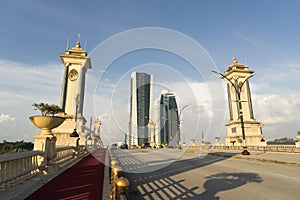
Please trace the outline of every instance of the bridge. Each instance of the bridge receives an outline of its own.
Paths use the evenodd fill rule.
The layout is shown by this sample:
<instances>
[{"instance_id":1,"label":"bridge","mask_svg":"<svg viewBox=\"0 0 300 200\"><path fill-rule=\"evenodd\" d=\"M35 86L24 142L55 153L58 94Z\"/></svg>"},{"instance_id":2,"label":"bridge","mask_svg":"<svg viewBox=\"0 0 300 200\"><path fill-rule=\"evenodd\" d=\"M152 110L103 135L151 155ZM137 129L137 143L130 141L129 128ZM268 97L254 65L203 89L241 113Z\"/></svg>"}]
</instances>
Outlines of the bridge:
<instances>
[{"instance_id":1,"label":"bridge","mask_svg":"<svg viewBox=\"0 0 300 200\"><path fill-rule=\"evenodd\" d=\"M246 66L239 64L235 58L224 75L212 70L227 80L231 85L229 94L236 92L236 95L230 95L230 121L228 125L228 136L225 143L232 146L215 145L187 146L182 149L171 149L167 148L155 149L133 149L125 150L104 148L100 136L101 121L98 117L94 122L91 117L89 129L86 125L86 120L83 114L85 83L87 70L91 68L91 60L85 49L81 49L79 38L76 45L66 50L64 54L60 54L64 69L61 100L61 106L64 111L54 116L31 116L30 120L41 129L41 133L34 137L34 151L0 155L0 199L9 200L25 199L29 200L42 199L62 199L66 200L101 199L212 199L300 199L300 141L297 145L281 146L260 145L265 141L261 132L261 123L254 120L249 86L242 88L254 72ZM250 155L241 155L242 150L246 147L246 138ZM245 124L250 131L249 136L245 134ZM178 118L178 132L181 118ZM55 114L53 107L50 113ZM35 108L42 107L43 103ZM236 124L241 124L240 129ZM70 129L74 131L70 135Z\"/></svg>"},{"instance_id":2,"label":"bridge","mask_svg":"<svg viewBox=\"0 0 300 200\"><path fill-rule=\"evenodd\" d=\"M298 199L300 195L299 187L300 179L300 149L293 146L267 146L266 148L250 147L251 155L240 155L241 150L232 147L202 146L186 147L182 149L132 149L126 150L106 148L99 148L95 149L88 146L57 148L54 160L50 163L43 162L44 152L37 151L0 155L0 193L1 199L138 199L262 199Z\"/></svg>"}]
</instances>

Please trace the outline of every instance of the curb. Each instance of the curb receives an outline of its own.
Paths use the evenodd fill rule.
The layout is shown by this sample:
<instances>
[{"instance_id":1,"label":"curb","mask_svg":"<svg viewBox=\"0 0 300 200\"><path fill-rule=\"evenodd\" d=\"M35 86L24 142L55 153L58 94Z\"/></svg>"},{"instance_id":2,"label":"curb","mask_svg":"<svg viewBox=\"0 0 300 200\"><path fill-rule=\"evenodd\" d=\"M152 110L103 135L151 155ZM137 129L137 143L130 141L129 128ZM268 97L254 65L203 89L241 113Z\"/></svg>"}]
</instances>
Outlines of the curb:
<instances>
[{"instance_id":1,"label":"curb","mask_svg":"<svg viewBox=\"0 0 300 200\"><path fill-rule=\"evenodd\" d=\"M296 166L300 166L300 163L295 162L291 162L280 160L269 159L263 158L259 158L239 155L235 155L228 153L207 153L210 155L224 157L228 158L241 159L256 161L263 162L273 163L278 164L291 165Z\"/></svg>"},{"instance_id":2,"label":"curb","mask_svg":"<svg viewBox=\"0 0 300 200\"><path fill-rule=\"evenodd\" d=\"M102 200L112 200L109 197L110 193L110 189L109 176L109 157L107 149L106 151L105 161L104 166L105 164L104 169L103 186Z\"/></svg>"}]
</instances>

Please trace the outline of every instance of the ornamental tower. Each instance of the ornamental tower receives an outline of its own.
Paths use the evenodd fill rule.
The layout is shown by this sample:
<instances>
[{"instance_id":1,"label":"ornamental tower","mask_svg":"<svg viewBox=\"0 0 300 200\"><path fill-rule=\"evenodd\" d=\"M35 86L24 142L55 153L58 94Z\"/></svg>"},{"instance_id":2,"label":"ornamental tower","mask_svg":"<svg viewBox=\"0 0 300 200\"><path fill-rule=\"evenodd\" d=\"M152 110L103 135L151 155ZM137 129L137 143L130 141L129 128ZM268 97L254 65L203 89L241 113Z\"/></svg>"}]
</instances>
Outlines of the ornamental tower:
<instances>
[{"instance_id":1,"label":"ornamental tower","mask_svg":"<svg viewBox=\"0 0 300 200\"><path fill-rule=\"evenodd\" d=\"M261 130L261 123L256 121L253 110L249 83L248 79L253 76L254 71L249 69L247 66L238 63L237 59L234 58L233 62L224 73L225 79L227 83L228 98L229 108L230 121L227 125L227 130L226 145L242 146L242 124L241 119L243 119L244 125L243 123L244 128L246 144L251 146L252 145L262 145L261 141L263 137Z\"/></svg>"},{"instance_id":2,"label":"ornamental tower","mask_svg":"<svg viewBox=\"0 0 300 200\"><path fill-rule=\"evenodd\" d=\"M84 97L85 85L85 79L87 70L91 68L91 61L89 56L87 56L87 52L81 48L79 38L75 46L75 47L66 50L64 54L60 54L60 57L64 66L64 73L62 90L61 97L61 106L64 110L66 119L62 125L52 131L57 137L57 145L64 146L73 145L74 138L70 138L70 133L72 133L73 129L76 129L81 139L79 143L84 144L86 138L88 134L85 128L86 120L83 114Z\"/></svg>"}]
</instances>

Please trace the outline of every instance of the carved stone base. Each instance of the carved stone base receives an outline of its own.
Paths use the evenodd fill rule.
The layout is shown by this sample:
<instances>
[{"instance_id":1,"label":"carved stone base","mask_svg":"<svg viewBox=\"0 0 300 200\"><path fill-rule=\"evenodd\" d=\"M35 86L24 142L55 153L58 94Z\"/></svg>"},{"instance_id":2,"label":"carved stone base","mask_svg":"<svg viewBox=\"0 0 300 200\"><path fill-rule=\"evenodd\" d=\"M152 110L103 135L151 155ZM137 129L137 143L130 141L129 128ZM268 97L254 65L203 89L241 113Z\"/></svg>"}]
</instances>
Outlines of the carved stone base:
<instances>
[{"instance_id":1,"label":"carved stone base","mask_svg":"<svg viewBox=\"0 0 300 200\"><path fill-rule=\"evenodd\" d=\"M263 136L261 132L261 124L258 122L254 120L250 121L246 121L244 122L244 126L246 145L249 146L257 146L266 145L266 143L263 139ZM241 124L240 121L233 121L226 125L227 127L227 136L225 140L225 145L230 146L241 146L243 145L242 140L243 139L242 134Z\"/></svg>"},{"instance_id":2,"label":"carved stone base","mask_svg":"<svg viewBox=\"0 0 300 200\"><path fill-rule=\"evenodd\" d=\"M294 144L296 144L296 148L300 148L300 135L299 135L295 137L297 138L298 141Z\"/></svg>"},{"instance_id":3,"label":"carved stone base","mask_svg":"<svg viewBox=\"0 0 300 200\"><path fill-rule=\"evenodd\" d=\"M77 137L70 137L70 135L73 131L75 126L75 122L74 121L73 116L65 116L66 119L65 120L60 126L52 130L52 133L57 137L57 141L56 144L58 147L71 146L76 146ZM81 127L84 125L84 119L82 118L78 118L80 119L77 119L78 124L77 131L80 137L80 145L85 145L87 135L83 134L82 132L83 132Z\"/></svg>"},{"instance_id":4,"label":"carved stone base","mask_svg":"<svg viewBox=\"0 0 300 200\"><path fill-rule=\"evenodd\" d=\"M46 139L48 138L52 139L56 137L55 136L51 134L52 135L44 135L38 134L40 135L36 135L34 138L34 149L32 150L36 150L45 151L46 145Z\"/></svg>"}]
</instances>

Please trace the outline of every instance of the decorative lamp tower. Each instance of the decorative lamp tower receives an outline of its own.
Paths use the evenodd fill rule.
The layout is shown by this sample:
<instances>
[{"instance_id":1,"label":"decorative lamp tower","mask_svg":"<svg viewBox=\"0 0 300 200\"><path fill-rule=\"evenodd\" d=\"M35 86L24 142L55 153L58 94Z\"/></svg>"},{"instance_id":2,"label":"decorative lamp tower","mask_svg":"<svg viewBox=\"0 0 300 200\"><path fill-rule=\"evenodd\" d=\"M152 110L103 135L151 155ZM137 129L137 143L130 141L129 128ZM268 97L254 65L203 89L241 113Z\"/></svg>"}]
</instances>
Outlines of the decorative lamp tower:
<instances>
[{"instance_id":1,"label":"decorative lamp tower","mask_svg":"<svg viewBox=\"0 0 300 200\"><path fill-rule=\"evenodd\" d=\"M258 123L254 117L251 97L249 81L248 79L252 77L254 72L255 71L249 69L246 65L239 64L236 58L234 58L232 65L229 66L222 77L227 82L228 98L230 119L229 123L226 125L228 134L226 138L226 145L246 146L247 145L262 145L263 136L261 131L262 125L259 121Z\"/></svg>"},{"instance_id":2,"label":"decorative lamp tower","mask_svg":"<svg viewBox=\"0 0 300 200\"><path fill-rule=\"evenodd\" d=\"M64 110L65 114L64 116L66 119L59 127L53 130L53 132L57 137L57 146L63 146L74 145L75 138L70 138L70 134L73 130L79 134L81 144L85 144L86 137L88 136L89 132L86 131L85 125L87 121L83 115L84 95L85 87L85 78L87 70L91 68L91 61L89 56L87 56L87 52L81 48L80 41L79 42L80 35L78 35L78 40L75 47L66 50L64 54L60 54L61 59L64 66L64 74L62 90L61 99L61 106Z\"/></svg>"},{"instance_id":3,"label":"decorative lamp tower","mask_svg":"<svg viewBox=\"0 0 300 200\"><path fill-rule=\"evenodd\" d=\"M100 130L102 124L101 120L97 117L95 121L94 122L94 130L93 135L94 133L93 137L95 138L95 142L97 143L98 148L101 147L99 148L103 148L103 144L101 139Z\"/></svg>"}]
</instances>

